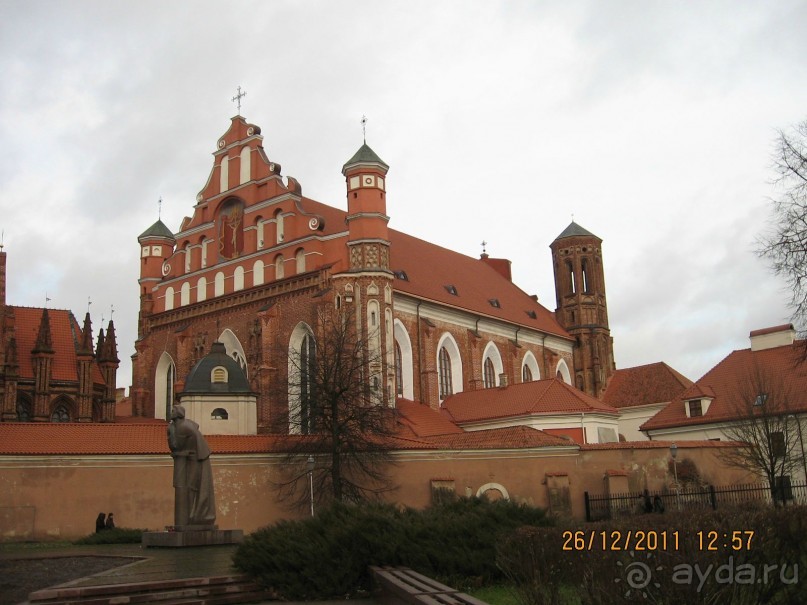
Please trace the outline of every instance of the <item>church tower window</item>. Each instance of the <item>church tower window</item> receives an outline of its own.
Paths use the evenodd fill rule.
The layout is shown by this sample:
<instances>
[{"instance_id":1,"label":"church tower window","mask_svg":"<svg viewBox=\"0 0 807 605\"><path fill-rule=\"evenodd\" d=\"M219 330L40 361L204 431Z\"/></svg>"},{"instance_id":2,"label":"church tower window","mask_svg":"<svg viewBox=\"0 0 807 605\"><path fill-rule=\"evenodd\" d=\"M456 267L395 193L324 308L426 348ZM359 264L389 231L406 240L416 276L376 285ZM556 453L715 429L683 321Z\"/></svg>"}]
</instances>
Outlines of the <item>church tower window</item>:
<instances>
[{"instance_id":1,"label":"church tower window","mask_svg":"<svg viewBox=\"0 0 807 605\"><path fill-rule=\"evenodd\" d=\"M569 277L569 294L576 294L576 280L574 270L571 262L566 260L566 266Z\"/></svg>"},{"instance_id":2,"label":"church tower window","mask_svg":"<svg viewBox=\"0 0 807 605\"><path fill-rule=\"evenodd\" d=\"M533 379L532 373L530 368L526 365L524 365L522 369L522 382L531 382Z\"/></svg>"},{"instance_id":3,"label":"church tower window","mask_svg":"<svg viewBox=\"0 0 807 605\"><path fill-rule=\"evenodd\" d=\"M70 422L70 415L65 405L59 404L53 411L51 415L51 422Z\"/></svg>"},{"instance_id":4,"label":"church tower window","mask_svg":"<svg viewBox=\"0 0 807 605\"><path fill-rule=\"evenodd\" d=\"M587 259L583 259L581 263L582 279L582 288L584 293L588 294L591 292L590 285L590 281L588 267L588 263Z\"/></svg>"},{"instance_id":5,"label":"church tower window","mask_svg":"<svg viewBox=\"0 0 807 605\"><path fill-rule=\"evenodd\" d=\"M295 252L296 272L298 274L303 274L306 270L305 254L303 249L301 248Z\"/></svg>"},{"instance_id":6,"label":"church tower window","mask_svg":"<svg viewBox=\"0 0 807 605\"><path fill-rule=\"evenodd\" d=\"M284 278L285 274L284 265L284 259L282 255L277 255L275 259L275 279L280 279Z\"/></svg>"}]
</instances>

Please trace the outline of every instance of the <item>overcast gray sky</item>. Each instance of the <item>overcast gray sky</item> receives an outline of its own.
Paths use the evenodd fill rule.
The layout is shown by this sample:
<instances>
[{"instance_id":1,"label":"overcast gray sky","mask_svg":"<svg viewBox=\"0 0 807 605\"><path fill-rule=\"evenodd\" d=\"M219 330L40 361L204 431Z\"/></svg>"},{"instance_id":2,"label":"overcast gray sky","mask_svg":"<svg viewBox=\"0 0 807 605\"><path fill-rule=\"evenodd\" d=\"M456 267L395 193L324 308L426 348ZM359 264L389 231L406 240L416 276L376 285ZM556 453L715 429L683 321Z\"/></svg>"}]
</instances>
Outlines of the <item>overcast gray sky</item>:
<instances>
[{"instance_id":1,"label":"overcast gray sky","mask_svg":"<svg viewBox=\"0 0 807 605\"><path fill-rule=\"evenodd\" d=\"M733 349L748 347L748 331L789 321L788 292L754 254L754 238L765 228L772 188L771 153L775 132L807 117L807 5L804 1L748 2L481 2L467 1L51 2L1 0L0 5L0 142L0 224L8 257L8 303L42 307L46 291L52 307L72 309L81 319L91 296L95 330L114 304L121 360L118 386L129 386L138 306L139 234L156 220L158 197L163 196L162 220L175 232L208 178L215 144L237 111L231 99L239 85L247 91L241 114L261 127L268 156L301 182L304 195L342 208L346 206L341 166L362 143L361 115L368 116L367 142L389 164L388 207L392 227L475 257L484 238L490 255L512 259L515 282L553 311L555 303L549 243L573 220L602 238L611 326L618 368L663 361L695 380Z\"/></svg>"}]
</instances>

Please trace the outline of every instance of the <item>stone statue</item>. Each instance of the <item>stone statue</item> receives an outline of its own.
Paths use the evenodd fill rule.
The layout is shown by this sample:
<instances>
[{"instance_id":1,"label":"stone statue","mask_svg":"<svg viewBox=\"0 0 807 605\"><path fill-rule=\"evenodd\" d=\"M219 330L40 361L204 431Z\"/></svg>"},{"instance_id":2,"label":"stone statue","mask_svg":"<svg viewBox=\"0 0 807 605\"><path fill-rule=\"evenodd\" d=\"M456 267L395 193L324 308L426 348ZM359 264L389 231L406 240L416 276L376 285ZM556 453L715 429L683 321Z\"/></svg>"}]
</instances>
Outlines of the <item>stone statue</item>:
<instances>
[{"instance_id":1,"label":"stone statue","mask_svg":"<svg viewBox=\"0 0 807 605\"><path fill-rule=\"evenodd\" d=\"M212 526L216 518L212 473L209 457L210 449L199 429L198 424L185 418L185 408L176 404L172 409L171 420L168 426L168 442L174 462L173 485L175 489L175 510L174 526Z\"/></svg>"}]
</instances>

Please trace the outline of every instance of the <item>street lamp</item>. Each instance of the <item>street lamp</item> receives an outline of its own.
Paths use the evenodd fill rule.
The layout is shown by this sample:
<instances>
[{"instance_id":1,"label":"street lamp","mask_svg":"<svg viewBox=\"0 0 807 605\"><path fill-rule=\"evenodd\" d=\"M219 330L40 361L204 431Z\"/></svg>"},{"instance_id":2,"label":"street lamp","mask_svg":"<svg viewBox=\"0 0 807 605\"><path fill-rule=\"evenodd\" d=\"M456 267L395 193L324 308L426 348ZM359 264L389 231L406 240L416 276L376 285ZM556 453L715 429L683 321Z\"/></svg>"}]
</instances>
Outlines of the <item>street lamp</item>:
<instances>
[{"instance_id":1,"label":"street lamp","mask_svg":"<svg viewBox=\"0 0 807 605\"><path fill-rule=\"evenodd\" d=\"M678 481L677 470L677 463L676 459L677 457L678 447L674 442L670 447L670 452L673 460L674 466L674 472L676 487L676 495L677 507L680 512L681 508L680 503L680 489Z\"/></svg>"},{"instance_id":2,"label":"street lamp","mask_svg":"<svg viewBox=\"0 0 807 605\"><path fill-rule=\"evenodd\" d=\"M309 455L306 465L308 474L309 481L310 501L310 508L311 516L314 517L314 503L313 480L313 472L315 465L315 461L313 456Z\"/></svg>"}]
</instances>

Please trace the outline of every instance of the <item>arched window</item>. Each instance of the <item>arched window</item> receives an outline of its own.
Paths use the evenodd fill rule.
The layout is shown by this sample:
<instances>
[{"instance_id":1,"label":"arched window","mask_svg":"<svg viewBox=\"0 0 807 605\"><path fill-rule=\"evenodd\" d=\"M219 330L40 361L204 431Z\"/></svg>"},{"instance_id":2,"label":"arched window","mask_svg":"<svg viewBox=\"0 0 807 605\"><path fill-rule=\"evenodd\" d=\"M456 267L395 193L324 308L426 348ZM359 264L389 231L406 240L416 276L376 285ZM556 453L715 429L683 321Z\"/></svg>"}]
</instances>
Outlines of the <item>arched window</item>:
<instances>
[{"instance_id":1,"label":"arched window","mask_svg":"<svg viewBox=\"0 0 807 605\"><path fill-rule=\"evenodd\" d=\"M444 399L449 395L453 393L452 374L451 361L449 353L445 347L440 348L438 359L439 361L439 383L440 399Z\"/></svg>"},{"instance_id":2,"label":"arched window","mask_svg":"<svg viewBox=\"0 0 807 605\"><path fill-rule=\"evenodd\" d=\"M226 368L218 366L212 369L211 376L211 383L228 383L228 374Z\"/></svg>"},{"instance_id":3,"label":"arched window","mask_svg":"<svg viewBox=\"0 0 807 605\"><path fill-rule=\"evenodd\" d=\"M438 379L440 400L454 393L462 392L463 386L463 378L462 363L458 346L451 333L444 333L439 340L437 349L438 353L437 363L438 367Z\"/></svg>"},{"instance_id":4,"label":"arched window","mask_svg":"<svg viewBox=\"0 0 807 605\"><path fill-rule=\"evenodd\" d=\"M253 286L263 285L264 281L264 264L262 260L256 260L253 266Z\"/></svg>"},{"instance_id":5,"label":"arched window","mask_svg":"<svg viewBox=\"0 0 807 605\"><path fill-rule=\"evenodd\" d=\"M590 279L588 271L588 263L587 259L583 259L581 263L582 285L582 291L585 293L590 293L591 289Z\"/></svg>"},{"instance_id":6,"label":"arched window","mask_svg":"<svg viewBox=\"0 0 807 605\"><path fill-rule=\"evenodd\" d=\"M51 414L50 422L70 422L70 415L66 405L60 404L56 406Z\"/></svg>"},{"instance_id":7,"label":"arched window","mask_svg":"<svg viewBox=\"0 0 807 605\"><path fill-rule=\"evenodd\" d=\"M293 434L312 434L316 429L316 346L312 331L309 326L301 322L292 333L289 345L288 371L289 407L289 432Z\"/></svg>"},{"instance_id":8,"label":"arched window","mask_svg":"<svg viewBox=\"0 0 807 605\"><path fill-rule=\"evenodd\" d=\"M498 382L497 377L504 372L502 359L499 350L493 342L489 342L486 346L483 355L483 382L485 388L491 388L496 386Z\"/></svg>"},{"instance_id":9,"label":"arched window","mask_svg":"<svg viewBox=\"0 0 807 605\"><path fill-rule=\"evenodd\" d=\"M300 351L300 406L301 404L300 416L301 432L304 434L310 434L315 432L316 428L316 416L314 394L314 377L315 349L313 336L307 333L303 338Z\"/></svg>"},{"instance_id":10,"label":"arched window","mask_svg":"<svg viewBox=\"0 0 807 605\"><path fill-rule=\"evenodd\" d=\"M234 280L233 287L234 291L241 291L244 287L244 267L239 266L234 269L233 282Z\"/></svg>"},{"instance_id":11,"label":"arched window","mask_svg":"<svg viewBox=\"0 0 807 605\"><path fill-rule=\"evenodd\" d=\"M413 351L411 341L407 331L402 322L398 319L393 319L393 333L396 346L395 352L400 358L395 360L396 366L396 380L397 382L396 391L398 395L414 401L413 368Z\"/></svg>"},{"instance_id":12,"label":"arched window","mask_svg":"<svg viewBox=\"0 0 807 605\"><path fill-rule=\"evenodd\" d=\"M556 374L557 378L570 385L572 385L572 380L570 372L567 364L565 360L561 359L558 364Z\"/></svg>"},{"instance_id":13,"label":"arched window","mask_svg":"<svg viewBox=\"0 0 807 605\"><path fill-rule=\"evenodd\" d=\"M285 274L284 267L284 260L283 256L279 254L275 259L275 279L280 279L284 278Z\"/></svg>"},{"instance_id":14,"label":"arched window","mask_svg":"<svg viewBox=\"0 0 807 605\"><path fill-rule=\"evenodd\" d=\"M165 291L165 301L164 305L166 311L174 309L174 291L173 287L168 287Z\"/></svg>"},{"instance_id":15,"label":"arched window","mask_svg":"<svg viewBox=\"0 0 807 605\"><path fill-rule=\"evenodd\" d=\"M182 284L180 292L180 306L184 306L190 304L190 283L186 282Z\"/></svg>"},{"instance_id":16,"label":"arched window","mask_svg":"<svg viewBox=\"0 0 807 605\"><path fill-rule=\"evenodd\" d=\"M219 271L216 274L214 278L214 296L220 296L224 294L225 284L225 277L223 272Z\"/></svg>"},{"instance_id":17,"label":"arched window","mask_svg":"<svg viewBox=\"0 0 807 605\"><path fill-rule=\"evenodd\" d=\"M231 329L227 328L219 335L218 341L224 344L227 355L237 362L247 376L249 376L248 366L247 366L244 348L236 335Z\"/></svg>"},{"instance_id":18,"label":"arched window","mask_svg":"<svg viewBox=\"0 0 807 605\"><path fill-rule=\"evenodd\" d=\"M306 266L305 255L304 250L301 248L296 251L295 255L296 267L296 273L299 274L306 272Z\"/></svg>"},{"instance_id":19,"label":"arched window","mask_svg":"<svg viewBox=\"0 0 807 605\"><path fill-rule=\"evenodd\" d=\"M576 293L576 284L574 270L571 262L567 260L565 264L566 266L567 272L569 276L569 293L573 294Z\"/></svg>"},{"instance_id":20,"label":"arched window","mask_svg":"<svg viewBox=\"0 0 807 605\"><path fill-rule=\"evenodd\" d=\"M200 277L197 283L197 288L196 286L197 294L197 302L205 301L207 292L206 293L207 283L205 277Z\"/></svg>"},{"instance_id":21,"label":"arched window","mask_svg":"<svg viewBox=\"0 0 807 605\"><path fill-rule=\"evenodd\" d=\"M484 384L485 388L491 388L496 386L496 375L492 359L487 357L484 362Z\"/></svg>"},{"instance_id":22,"label":"arched window","mask_svg":"<svg viewBox=\"0 0 807 605\"><path fill-rule=\"evenodd\" d=\"M229 417L227 410L223 408L215 408L211 413L211 420L227 420Z\"/></svg>"},{"instance_id":23,"label":"arched window","mask_svg":"<svg viewBox=\"0 0 807 605\"><path fill-rule=\"evenodd\" d=\"M402 360L402 356L400 346L396 339L394 348L395 354L395 366L396 388L396 397L403 397L403 383Z\"/></svg>"},{"instance_id":24,"label":"arched window","mask_svg":"<svg viewBox=\"0 0 807 605\"><path fill-rule=\"evenodd\" d=\"M192 249L189 242L185 242L183 247L184 259L184 269L185 273L189 273L191 270L191 265Z\"/></svg>"},{"instance_id":25,"label":"arched window","mask_svg":"<svg viewBox=\"0 0 807 605\"><path fill-rule=\"evenodd\" d=\"M170 414L174 399L175 367L174 361L168 352L163 352L158 362L155 373L155 386L154 390L155 408L154 412L155 418L167 420L170 419Z\"/></svg>"},{"instance_id":26,"label":"arched window","mask_svg":"<svg viewBox=\"0 0 807 605\"><path fill-rule=\"evenodd\" d=\"M240 184L243 184L249 181L251 176L251 150L248 146L244 146L241 151L240 156Z\"/></svg>"},{"instance_id":27,"label":"arched window","mask_svg":"<svg viewBox=\"0 0 807 605\"><path fill-rule=\"evenodd\" d=\"M228 191L229 187L229 158L225 155L222 159L220 165L220 192Z\"/></svg>"},{"instance_id":28,"label":"arched window","mask_svg":"<svg viewBox=\"0 0 807 605\"><path fill-rule=\"evenodd\" d=\"M531 351L527 351L522 361L522 382L529 382L534 380L538 380L542 377L540 371L535 355Z\"/></svg>"},{"instance_id":29,"label":"arched window","mask_svg":"<svg viewBox=\"0 0 807 605\"><path fill-rule=\"evenodd\" d=\"M16 407L17 420L20 422L30 422L33 418L33 408L31 400L21 393L18 393Z\"/></svg>"}]
</instances>

